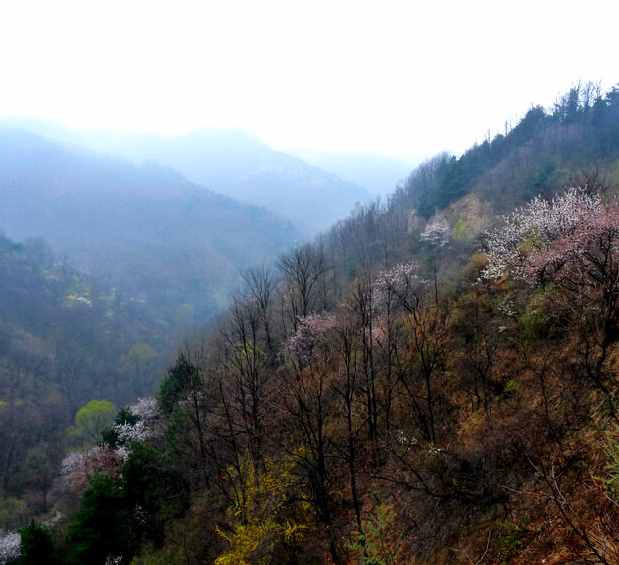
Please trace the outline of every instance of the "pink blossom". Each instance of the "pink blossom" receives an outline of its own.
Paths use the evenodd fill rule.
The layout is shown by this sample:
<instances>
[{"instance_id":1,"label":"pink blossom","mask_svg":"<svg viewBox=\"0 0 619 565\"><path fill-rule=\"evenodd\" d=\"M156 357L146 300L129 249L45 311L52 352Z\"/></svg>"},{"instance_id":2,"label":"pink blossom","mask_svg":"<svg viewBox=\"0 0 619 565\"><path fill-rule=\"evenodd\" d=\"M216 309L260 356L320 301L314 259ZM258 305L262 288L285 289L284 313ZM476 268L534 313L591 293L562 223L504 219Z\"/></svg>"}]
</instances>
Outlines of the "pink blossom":
<instances>
[{"instance_id":1,"label":"pink blossom","mask_svg":"<svg viewBox=\"0 0 619 565\"><path fill-rule=\"evenodd\" d=\"M603 261L602 256L607 252L613 256L617 251L617 241L619 237L619 209L615 206L603 210L582 222L567 236L562 237L551 243L546 249L532 251L525 266L525 274L532 280L543 282L547 279L555 279L562 280L566 277L570 277L575 281L578 277L575 269L580 271L580 275L593 279L593 286L597 286L596 282L601 282L612 268L612 264Z\"/></svg>"},{"instance_id":2,"label":"pink blossom","mask_svg":"<svg viewBox=\"0 0 619 565\"><path fill-rule=\"evenodd\" d=\"M287 342L287 351L304 363L309 361L311 357L316 343L320 336L336 326L336 319L334 315L330 314L312 314L298 320L297 329L294 335L289 338Z\"/></svg>"},{"instance_id":3,"label":"pink blossom","mask_svg":"<svg viewBox=\"0 0 619 565\"><path fill-rule=\"evenodd\" d=\"M603 214L604 209L599 195L589 193L581 188L572 188L548 201L538 196L526 205L517 209L503 219L502 225L484 234L484 247L488 260L488 264L481 274L481 278L489 280L496 279L509 272L515 277L531 281L531 269L532 261L538 260L541 255L548 252L556 242L569 238Z\"/></svg>"},{"instance_id":4,"label":"pink blossom","mask_svg":"<svg viewBox=\"0 0 619 565\"><path fill-rule=\"evenodd\" d=\"M115 477L119 472L123 459L123 453L108 446L96 446L87 450L79 452L72 452L65 457L62 463L62 474L69 487L76 492L81 492L87 484L90 477L97 473L104 473Z\"/></svg>"}]
</instances>

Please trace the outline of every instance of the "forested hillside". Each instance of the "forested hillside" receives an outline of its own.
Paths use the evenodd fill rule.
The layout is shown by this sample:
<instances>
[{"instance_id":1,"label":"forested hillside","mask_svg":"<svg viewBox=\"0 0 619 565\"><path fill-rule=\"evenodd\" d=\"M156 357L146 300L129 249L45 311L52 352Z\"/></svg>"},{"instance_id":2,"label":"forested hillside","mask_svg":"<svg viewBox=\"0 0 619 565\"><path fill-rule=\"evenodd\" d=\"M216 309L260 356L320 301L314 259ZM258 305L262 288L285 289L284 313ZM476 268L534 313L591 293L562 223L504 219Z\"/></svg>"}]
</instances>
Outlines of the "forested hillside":
<instances>
[{"instance_id":1,"label":"forested hillside","mask_svg":"<svg viewBox=\"0 0 619 565\"><path fill-rule=\"evenodd\" d=\"M346 217L356 203L365 203L371 199L370 194L360 185L340 179L330 170L313 166L296 157L273 149L256 138L242 131L230 130L199 130L177 137L162 137L142 135L117 135L101 132L73 131L35 122L24 125L48 137L91 148L99 151L124 157L139 166L145 163L154 163L175 169L191 181L217 193L248 203L266 208L280 217L293 222L295 228L306 235L313 235L329 227L338 220ZM322 205L328 200L329 206Z\"/></svg>"},{"instance_id":2,"label":"forested hillside","mask_svg":"<svg viewBox=\"0 0 619 565\"><path fill-rule=\"evenodd\" d=\"M118 158L98 155L82 148L65 146L21 130L1 129L0 134L0 185L2 189L0 212L0 227L13 239L20 240L30 237L44 237L60 256L68 256L77 268L137 299L144 300L171 326L186 327L194 323L203 323L227 303L230 289L238 284L240 271L252 264L259 264L295 244L300 236L294 227L263 209L244 205L191 183L175 171L155 165L134 166Z\"/></svg>"},{"instance_id":3,"label":"forested hillside","mask_svg":"<svg viewBox=\"0 0 619 565\"><path fill-rule=\"evenodd\" d=\"M57 259L43 240L33 240L19 244L0 235L0 447L0 529L17 525L26 517L46 512L58 496L52 489L66 448L77 445L67 434L78 408L93 398L110 399L117 407L151 392L174 343L167 328L141 303L80 273L65 262Z\"/></svg>"},{"instance_id":4,"label":"forested hillside","mask_svg":"<svg viewBox=\"0 0 619 565\"><path fill-rule=\"evenodd\" d=\"M619 563L619 432L617 415L619 331L619 89L602 93L587 85L572 89L551 111L533 107L515 128L456 157L442 155L418 167L386 203L365 206L314 241L283 254L274 268L253 268L244 275L245 286L221 320L179 352L154 398L127 407L100 435L97 445L77 451L64 462L64 489L81 495L79 509L50 525L33 524L0 539L7 563L33 563L42 553L50 563L216 564L601 563Z\"/></svg>"},{"instance_id":5,"label":"forested hillside","mask_svg":"<svg viewBox=\"0 0 619 565\"><path fill-rule=\"evenodd\" d=\"M540 106L533 106L518 124L506 135L499 135L471 148L458 158L446 154L438 156L421 167L409 181L406 193L410 199L405 203L426 218L471 192L482 200L491 202L495 210L501 212L508 211L516 204L540 194L547 195L570 182L575 174L590 174L603 171L616 176L618 174L616 161L619 150L619 90L614 89L603 95L595 84L587 83L573 88L559 99L549 112Z\"/></svg>"}]
</instances>

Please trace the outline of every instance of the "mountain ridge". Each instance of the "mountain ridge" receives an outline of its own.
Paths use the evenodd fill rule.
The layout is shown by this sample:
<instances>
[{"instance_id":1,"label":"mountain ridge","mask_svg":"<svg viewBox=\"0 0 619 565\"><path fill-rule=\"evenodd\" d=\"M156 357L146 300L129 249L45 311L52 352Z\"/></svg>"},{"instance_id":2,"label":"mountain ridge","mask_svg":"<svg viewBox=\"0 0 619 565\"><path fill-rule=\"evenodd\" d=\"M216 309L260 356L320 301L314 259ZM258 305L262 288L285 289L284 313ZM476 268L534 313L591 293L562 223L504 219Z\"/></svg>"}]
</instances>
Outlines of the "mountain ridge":
<instances>
[{"instance_id":1,"label":"mountain ridge","mask_svg":"<svg viewBox=\"0 0 619 565\"><path fill-rule=\"evenodd\" d=\"M210 129L195 130L183 135L169 137L144 134L116 134L108 132L71 130L54 124L15 120L24 128L49 138L90 148L101 153L120 156L138 165L147 162L155 162L174 169L198 185L243 202L264 207L283 218L290 220L308 235L313 235L347 216L356 204L369 201L372 197L366 189L293 155L273 149L256 137L242 130ZM328 208L317 203L327 199L331 202Z\"/></svg>"}]
</instances>

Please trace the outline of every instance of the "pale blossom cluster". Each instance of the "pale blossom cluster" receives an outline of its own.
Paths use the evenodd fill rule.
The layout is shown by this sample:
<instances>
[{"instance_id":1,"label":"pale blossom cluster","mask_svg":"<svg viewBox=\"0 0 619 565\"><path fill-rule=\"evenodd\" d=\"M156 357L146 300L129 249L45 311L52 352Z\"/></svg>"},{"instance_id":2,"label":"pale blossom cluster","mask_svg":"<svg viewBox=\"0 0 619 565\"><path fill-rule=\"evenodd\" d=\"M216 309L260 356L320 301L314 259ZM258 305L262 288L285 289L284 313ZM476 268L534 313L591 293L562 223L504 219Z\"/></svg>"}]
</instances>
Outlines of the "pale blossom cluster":
<instances>
[{"instance_id":1,"label":"pale blossom cluster","mask_svg":"<svg viewBox=\"0 0 619 565\"><path fill-rule=\"evenodd\" d=\"M96 446L84 451L70 453L63 459L61 471L64 478L70 489L76 492L81 492L87 485L90 478L97 473L104 473L111 476L115 476L118 474L125 455L124 451L105 445L103 446Z\"/></svg>"},{"instance_id":2,"label":"pale blossom cluster","mask_svg":"<svg viewBox=\"0 0 619 565\"><path fill-rule=\"evenodd\" d=\"M376 307L380 307L395 297L401 300L406 298L408 294L412 291L414 287L424 282L418 275L419 269L417 263L412 262L398 264L391 268L380 272L376 277L373 286L373 301Z\"/></svg>"},{"instance_id":3,"label":"pale blossom cluster","mask_svg":"<svg viewBox=\"0 0 619 565\"><path fill-rule=\"evenodd\" d=\"M116 434L120 444L129 444L133 442L142 442L152 436L152 431L146 425L145 420L139 420L134 423L127 422L115 425L113 429Z\"/></svg>"},{"instance_id":4,"label":"pale blossom cluster","mask_svg":"<svg viewBox=\"0 0 619 565\"><path fill-rule=\"evenodd\" d=\"M497 311L507 317L512 318L517 315L517 309L515 304L511 299L507 299L502 301L497 304Z\"/></svg>"},{"instance_id":5,"label":"pale blossom cluster","mask_svg":"<svg viewBox=\"0 0 619 565\"><path fill-rule=\"evenodd\" d=\"M156 399L152 397L147 397L145 398L139 398L136 403L135 403L129 407L129 412L133 415L145 421L152 421L160 417L159 407Z\"/></svg>"},{"instance_id":6,"label":"pale blossom cluster","mask_svg":"<svg viewBox=\"0 0 619 565\"><path fill-rule=\"evenodd\" d=\"M0 532L0 565L4 565L14 560L17 560L21 555L21 535L16 532L12 532L4 533Z\"/></svg>"},{"instance_id":7,"label":"pale blossom cluster","mask_svg":"<svg viewBox=\"0 0 619 565\"><path fill-rule=\"evenodd\" d=\"M330 314L311 314L298 320L296 333L287 340L287 349L289 353L304 363L307 363L311 358L316 342L323 334L336 326L336 319L334 315Z\"/></svg>"},{"instance_id":8,"label":"pale blossom cluster","mask_svg":"<svg viewBox=\"0 0 619 565\"><path fill-rule=\"evenodd\" d=\"M571 286L578 280L588 280L588 286L593 287L600 285L604 279L616 280L616 273L611 272L615 262L605 260L604 256L610 257L617 254L619 238L619 208L615 206L604 209L590 218L585 222L581 222L573 232L557 240L545 250L532 253L526 267L526 273L530 280L542 282L549 279L564 281L568 279Z\"/></svg>"},{"instance_id":9,"label":"pale blossom cluster","mask_svg":"<svg viewBox=\"0 0 619 565\"><path fill-rule=\"evenodd\" d=\"M451 230L448 222L445 217L441 215L437 215L428 222L420 235L421 240L435 247L440 248L447 246L450 240L451 234Z\"/></svg>"},{"instance_id":10,"label":"pale blossom cluster","mask_svg":"<svg viewBox=\"0 0 619 565\"><path fill-rule=\"evenodd\" d=\"M156 399L152 398L140 398L137 402L128 408L128 412L139 419L133 423L127 422L116 424L113 428L118 440L118 444L125 447L134 442L142 442L156 435L160 424L160 414L158 405Z\"/></svg>"},{"instance_id":11,"label":"pale blossom cluster","mask_svg":"<svg viewBox=\"0 0 619 565\"><path fill-rule=\"evenodd\" d=\"M380 344L384 344L388 334L384 322L380 317L373 322L371 332L369 328L365 328L366 338L371 339L375 342Z\"/></svg>"},{"instance_id":12,"label":"pale blossom cluster","mask_svg":"<svg viewBox=\"0 0 619 565\"><path fill-rule=\"evenodd\" d=\"M160 415L156 400L151 398L140 399L133 405L129 407L128 411L139 419L134 423L127 422L114 425L112 429L116 433L117 441L115 446L105 444L96 446L86 450L69 453L62 462L62 474L70 488L79 493L87 484L90 477L96 473L104 473L115 477L120 471L121 464L128 459L131 449L131 445L136 442L141 442L156 435L159 429L160 421Z\"/></svg>"},{"instance_id":13,"label":"pale blossom cluster","mask_svg":"<svg viewBox=\"0 0 619 565\"><path fill-rule=\"evenodd\" d=\"M488 264L481 274L482 279L491 280L499 278L508 272L518 279L531 280L531 264L535 258L549 250L555 242L572 237L605 212L599 195L590 193L581 188L570 188L565 192L555 196L551 201L538 196L526 205L517 209L503 219L502 225L484 234L484 247L488 260Z\"/></svg>"}]
</instances>

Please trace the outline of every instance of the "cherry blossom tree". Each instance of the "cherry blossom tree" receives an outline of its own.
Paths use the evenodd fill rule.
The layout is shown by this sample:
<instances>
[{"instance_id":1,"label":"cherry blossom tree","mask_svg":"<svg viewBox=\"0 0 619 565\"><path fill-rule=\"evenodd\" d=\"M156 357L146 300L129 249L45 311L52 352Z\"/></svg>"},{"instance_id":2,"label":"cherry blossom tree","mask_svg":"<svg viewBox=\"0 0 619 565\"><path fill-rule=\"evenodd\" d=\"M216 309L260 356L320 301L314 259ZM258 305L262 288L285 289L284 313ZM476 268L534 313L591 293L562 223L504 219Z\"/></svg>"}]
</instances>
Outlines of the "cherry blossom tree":
<instances>
[{"instance_id":1,"label":"cherry blossom tree","mask_svg":"<svg viewBox=\"0 0 619 565\"><path fill-rule=\"evenodd\" d=\"M137 420L118 423L112 428L116 435L119 446L123 446L129 449L131 442L142 442L158 434L160 430L161 421L159 408L156 399L152 398L140 398L136 403L128 407L128 412Z\"/></svg>"},{"instance_id":2,"label":"cherry blossom tree","mask_svg":"<svg viewBox=\"0 0 619 565\"><path fill-rule=\"evenodd\" d=\"M142 398L127 408L127 413L134 417L131 421L127 420L113 425L111 429L115 437L115 441L98 445L84 450L71 452L63 459L61 472L69 488L76 492L81 492L87 485L90 478L97 473L103 473L114 477L119 475L122 464L129 458L133 443L142 442L159 434L161 430L161 421L159 408L155 398Z\"/></svg>"},{"instance_id":3,"label":"cherry blossom tree","mask_svg":"<svg viewBox=\"0 0 619 565\"><path fill-rule=\"evenodd\" d=\"M538 197L505 218L502 225L486 234L484 243L489 263L481 274L482 279L492 280L508 274L531 285L553 284L562 294L564 306L573 312L573 323L577 326L581 373L586 375L604 390L604 368L610 348L619 336L619 207L616 201L604 203L599 194L591 193L583 188L572 188L548 201Z\"/></svg>"},{"instance_id":4,"label":"cherry blossom tree","mask_svg":"<svg viewBox=\"0 0 619 565\"><path fill-rule=\"evenodd\" d=\"M307 364L311 359L316 344L319 338L325 333L336 326L336 320L334 315L326 314L312 314L298 319L296 332L288 339L287 346L287 351L302 363Z\"/></svg>"},{"instance_id":5,"label":"cherry blossom tree","mask_svg":"<svg viewBox=\"0 0 619 565\"><path fill-rule=\"evenodd\" d=\"M577 256L586 242L584 236L588 231L606 211L598 194L592 194L582 188L574 187L548 201L538 196L526 205L515 210L503 219L501 225L483 235L483 247L488 259L488 264L481 274L481 278L487 280L495 280L508 273L517 278L533 283L538 282L537 277L545 272L548 266L553 264L558 266L560 259ZM575 234L580 235L578 240L572 239Z\"/></svg>"},{"instance_id":6,"label":"cherry blossom tree","mask_svg":"<svg viewBox=\"0 0 619 565\"><path fill-rule=\"evenodd\" d=\"M70 490L76 493L81 493L86 487L91 477L96 474L101 473L114 477L119 475L122 462L126 459L128 452L123 448L119 448L115 449L109 446L106 445L102 446L96 446L84 451L78 451L69 453L64 459L62 463L61 473Z\"/></svg>"}]
</instances>

